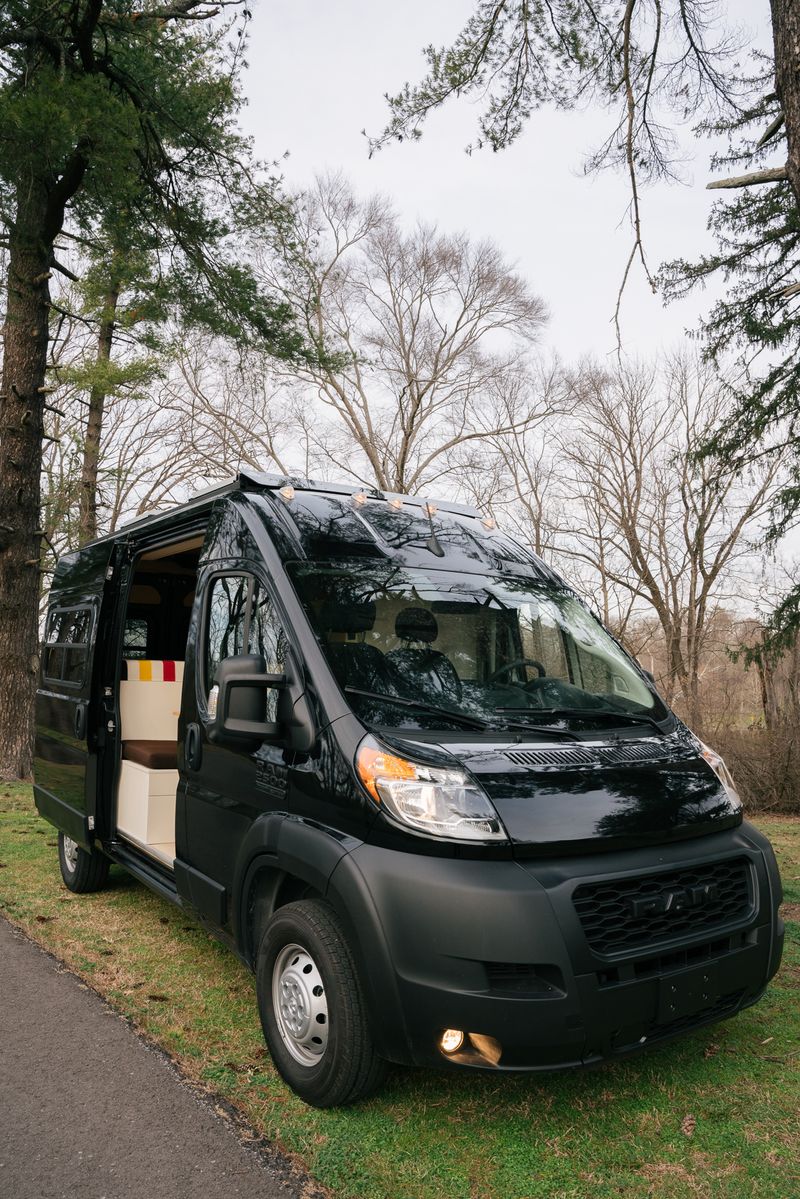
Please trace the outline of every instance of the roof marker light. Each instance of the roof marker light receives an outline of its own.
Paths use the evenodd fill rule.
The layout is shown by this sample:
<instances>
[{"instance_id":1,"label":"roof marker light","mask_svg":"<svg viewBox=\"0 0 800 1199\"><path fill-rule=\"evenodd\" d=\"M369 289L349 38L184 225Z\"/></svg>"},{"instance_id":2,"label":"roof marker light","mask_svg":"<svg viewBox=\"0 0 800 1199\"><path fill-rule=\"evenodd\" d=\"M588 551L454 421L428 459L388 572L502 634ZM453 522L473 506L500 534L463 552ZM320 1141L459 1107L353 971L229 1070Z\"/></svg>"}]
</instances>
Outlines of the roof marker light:
<instances>
[{"instance_id":1,"label":"roof marker light","mask_svg":"<svg viewBox=\"0 0 800 1199\"><path fill-rule=\"evenodd\" d=\"M495 519L488 515L483 518L481 522L484 527L488 530L492 530L496 529L497 525Z\"/></svg>"},{"instance_id":2,"label":"roof marker light","mask_svg":"<svg viewBox=\"0 0 800 1199\"><path fill-rule=\"evenodd\" d=\"M396 510L402 509L403 505L403 501L401 497L396 497L389 500L388 502L391 507Z\"/></svg>"},{"instance_id":3,"label":"roof marker light","mask_svg":"<svg viewBox=\"0 0 800 1199\"><path fill-rule=\"evenodd\" d=\"M438 510L438 506L435 504L430 502L426 502L424 506L425 512L428 517L431 518L436 514Z\"/></svg>"},{"instance_id":4,"label":"roof marker light","mask_svg":"<svg viewBox=\"0 0 800 1199\"><path fill-rule=\"evenodd\" d=\"M365 491L362 490L355 493L351 496L353 503L359 506L363 506L367 501L367 496Z\"/></svg>"},{"instance_id":5,"label":"roof marker light","mask_svg":"<svg viewBox=\"0 0 800 1199\"><path fill-rule=\"evenodd\" d=\"M279 493L287 502L293 500L295 496L295 491L294 487L290 485L287 485L279 489Z\"/></svg>"}]
</instances>

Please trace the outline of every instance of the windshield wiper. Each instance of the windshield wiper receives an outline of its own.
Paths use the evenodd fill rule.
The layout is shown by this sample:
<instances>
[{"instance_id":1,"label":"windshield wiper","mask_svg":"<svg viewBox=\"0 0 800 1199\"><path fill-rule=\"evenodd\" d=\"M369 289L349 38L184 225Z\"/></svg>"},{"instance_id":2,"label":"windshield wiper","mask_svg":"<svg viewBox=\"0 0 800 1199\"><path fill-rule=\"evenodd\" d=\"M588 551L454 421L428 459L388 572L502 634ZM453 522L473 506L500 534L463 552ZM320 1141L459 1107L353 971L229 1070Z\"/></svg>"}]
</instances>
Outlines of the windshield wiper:
<instances>
[{"instance_id":1,"label":"windshield wiper","mask_svg":"<svg viewBox=\"0 0 800 1199\"><path fill-rule=\"evenodd\" d=\"M358 695L418 711L445 716L459 722L465 727L483 730L489 729L491 726L484 720L421 701L371 691L349 686L343 688L346 693Z\"/></svg>"},{"instance_id":2,"label":"windshield wiper","mask_svg":"<svg viewBox=\"0 0 800 1199\"><path fill-rule=\"evenodd\" d=\"M552 738L559 738L567 740L580 741L581 737L572 731L552 726L542 725L517 720L504 722L506 727L546 735ZM533 711L527 708L499 707L494 709L497 713L515 712L523 713ZM543 710L545 715L551 715L550 710Z\"/></svg>"},{"instance_id":3,"label":"windshield wiper","mask_svg":"<svg viewBox=\"0 0 800 1199\"><path fill-rule=\"evenodd\" d=\"M344 686L344 692L387 702L414 710L451 718L466 727L484 731L498 728L484 720L422 701L370 691L350 686ZM554 737L572 740L581 740L578 736L570 731L532 724L521 721L503 721L503 728L543 734Z\"/></svg>"},{"instance_id":4,"label":"windshield wiper","mask_svg":"<svg viewBox=\"0 0 800 1199\"><path fill-rule=\"evenodd\" d=\"M664 731L654 717L642 714L604 710L576 708L550 708L534 709L518 707L499 707L494 710L500 712L528 712L537 715L573 717L588 720L598 719L617 723L621 721L627 721L633 724L648 724L655 728L662 736Z\"/></svg>"}]
</instances>

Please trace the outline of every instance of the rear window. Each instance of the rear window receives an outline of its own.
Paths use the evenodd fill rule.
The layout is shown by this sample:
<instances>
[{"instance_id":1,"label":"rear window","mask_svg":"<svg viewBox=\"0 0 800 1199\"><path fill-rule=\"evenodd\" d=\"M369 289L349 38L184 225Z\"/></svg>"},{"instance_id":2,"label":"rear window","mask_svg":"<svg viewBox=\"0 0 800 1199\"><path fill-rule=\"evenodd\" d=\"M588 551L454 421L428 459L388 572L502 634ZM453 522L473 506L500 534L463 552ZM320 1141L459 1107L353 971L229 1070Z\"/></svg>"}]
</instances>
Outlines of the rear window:
<instances>
[{"instance_id":1,"label":"rear window","mask_svg":"<svg viewBox=\"0 0 800 1199\"><path fill-rule=\"evenodd\" d=\"M87 606L75 607L54 609L49 615L43 651L43 676L45 680L78 688L85 683L93 610Z\"/></svg>"}]
</instances>

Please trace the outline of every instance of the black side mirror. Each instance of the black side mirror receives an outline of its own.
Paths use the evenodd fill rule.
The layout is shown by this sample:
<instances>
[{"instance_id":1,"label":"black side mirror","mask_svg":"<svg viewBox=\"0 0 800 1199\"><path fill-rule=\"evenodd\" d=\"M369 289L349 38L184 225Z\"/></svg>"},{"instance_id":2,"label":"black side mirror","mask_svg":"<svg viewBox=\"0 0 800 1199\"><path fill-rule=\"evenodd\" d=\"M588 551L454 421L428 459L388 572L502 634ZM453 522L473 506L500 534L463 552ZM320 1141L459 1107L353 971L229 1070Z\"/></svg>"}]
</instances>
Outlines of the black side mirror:
<instances>
[{"instance_id":1,"label":"black side mirror","mask_svg":"<svg viewBox=\"0 0 800 1199\"><path fill-rule=\"evenodd\" d=\"M274 689L280 693L289 684L286 674L267 674L264 658L258 655L240 655L223 659L217 669L214 686L209 701L211 720L208 730L208 739L213 743L229 743L244 744L278 739L282 730L278 721L266 721L268 691Z\"/></svg>"}]
</instances>

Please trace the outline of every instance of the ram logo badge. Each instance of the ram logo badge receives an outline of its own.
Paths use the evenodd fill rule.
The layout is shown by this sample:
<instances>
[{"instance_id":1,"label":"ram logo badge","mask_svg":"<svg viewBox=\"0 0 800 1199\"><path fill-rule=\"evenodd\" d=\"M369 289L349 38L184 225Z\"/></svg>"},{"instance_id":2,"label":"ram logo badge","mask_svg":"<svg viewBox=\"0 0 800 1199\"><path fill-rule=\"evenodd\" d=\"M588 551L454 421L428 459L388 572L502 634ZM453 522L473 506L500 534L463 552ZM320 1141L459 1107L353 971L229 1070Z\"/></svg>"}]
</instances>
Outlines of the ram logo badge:
<instances>
[{"instance_id":1,"label":"ram logo badge","mask_svg":"<svg viewBox=\"0 0 800 1199\"><path fill-rule=\"evenodd\" d=\"M667 890L648 896L634 898L629 901L631 914L638 919L669 914L677 914L692 908L700 907L718 898L719 889L716 883L707 883Z\"/></svg>"}]
</instances>

